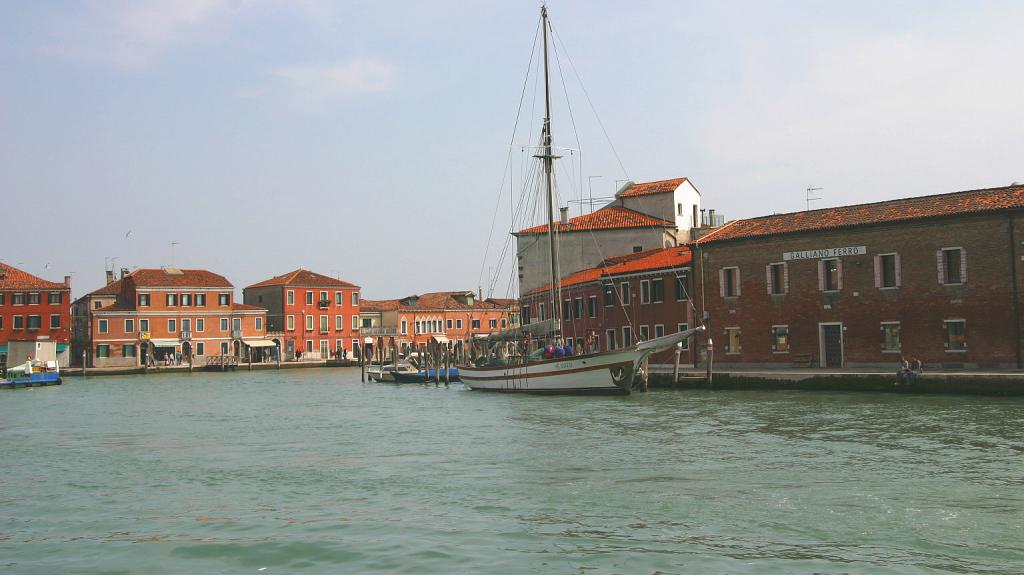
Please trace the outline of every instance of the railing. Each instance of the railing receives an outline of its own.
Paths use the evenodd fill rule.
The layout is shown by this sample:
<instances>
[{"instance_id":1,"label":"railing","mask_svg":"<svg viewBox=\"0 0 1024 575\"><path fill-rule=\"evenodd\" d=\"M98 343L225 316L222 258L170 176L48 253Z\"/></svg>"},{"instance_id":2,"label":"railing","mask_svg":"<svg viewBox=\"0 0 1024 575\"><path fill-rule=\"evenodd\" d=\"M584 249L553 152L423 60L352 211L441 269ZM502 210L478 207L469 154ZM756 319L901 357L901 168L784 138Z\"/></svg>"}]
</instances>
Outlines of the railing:
<instances>
[{"instance_id":1,"label":"railing","mask_svg":"<svg viewBox=\"0 0 1024 575\"><path fill-rule=\"evenodd\" d=\"M399 335L398 328L396 327L364 327L358 330L362 336L390 336Z\"/></svg>"},{"instance_id":2,"label":"railing","mask_svg":"<svg viewBox=\"0 0 1024 575\"><path fill-rule=\"evenodd\" d=\"M321 309L326 309L330 306L330 301L328 300L322 300L318 301L318 307Z\"/></svg>"},{"instance_id":3,"label":"railing","mask_svg":"<svg viewBox=\"0 0 1024 575\"><path fill-rule=\"evenodd\" d=\"M240 339L242 336L242 330L231 329L231 338L234 339Z\"/></svg>"},{"instance_id":4,"label":"railing","mask_svg":"<svg viewBox=\"0 0 1024 575\"><path fill-rule=\"evenodd\" d=\"M188 341L192 339L192 332L190 331L181 331L180 334L180 340L183 341Z\"/></svg>"}]
</instances>

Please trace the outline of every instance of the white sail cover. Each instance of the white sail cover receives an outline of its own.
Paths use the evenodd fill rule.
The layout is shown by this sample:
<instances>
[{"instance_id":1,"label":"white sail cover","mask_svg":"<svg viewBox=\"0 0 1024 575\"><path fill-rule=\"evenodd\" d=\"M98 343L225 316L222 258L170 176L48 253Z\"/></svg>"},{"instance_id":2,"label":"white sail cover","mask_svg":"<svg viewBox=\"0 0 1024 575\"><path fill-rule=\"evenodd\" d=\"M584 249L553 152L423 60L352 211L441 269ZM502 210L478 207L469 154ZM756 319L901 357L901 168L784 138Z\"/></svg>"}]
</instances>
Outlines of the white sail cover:
<instances>
[{"instance_id":1,"label":"white sail cover","mask_svg":"<svg viewBox=\"0 0 1024 575\"><path fill-rule=\"evenodd\" d=\"M521 339L528 333L534 336L547 335L556 331L556 323L554 319L548 319L542 321L533 323L526 325L501 331L486 335L481 339L496 340L506 340Z\"/></svg>"}]
</instances>

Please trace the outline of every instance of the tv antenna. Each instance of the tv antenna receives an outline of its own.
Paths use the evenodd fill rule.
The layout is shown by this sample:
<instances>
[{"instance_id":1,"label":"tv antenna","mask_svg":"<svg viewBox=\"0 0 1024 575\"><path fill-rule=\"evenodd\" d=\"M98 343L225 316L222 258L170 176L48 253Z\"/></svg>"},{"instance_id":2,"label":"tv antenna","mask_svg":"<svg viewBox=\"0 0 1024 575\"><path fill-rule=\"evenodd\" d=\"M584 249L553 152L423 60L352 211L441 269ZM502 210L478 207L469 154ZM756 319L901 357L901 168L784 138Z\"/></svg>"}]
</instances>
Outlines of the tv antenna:
<instances>
[{"instance_id":1,"label":"tv antenna","mask_svg":"<svg viewBox=\"0 0 1024 575\"><path fill-rule=\"evenodd\" d=\"M813 185L809 185L806 189L806 210L810 211L810 202L813 201L821 200L821 197L812 197L814 192L823 190L825 188L819 187L814 187Z\"/></svg>"}]
</instances>

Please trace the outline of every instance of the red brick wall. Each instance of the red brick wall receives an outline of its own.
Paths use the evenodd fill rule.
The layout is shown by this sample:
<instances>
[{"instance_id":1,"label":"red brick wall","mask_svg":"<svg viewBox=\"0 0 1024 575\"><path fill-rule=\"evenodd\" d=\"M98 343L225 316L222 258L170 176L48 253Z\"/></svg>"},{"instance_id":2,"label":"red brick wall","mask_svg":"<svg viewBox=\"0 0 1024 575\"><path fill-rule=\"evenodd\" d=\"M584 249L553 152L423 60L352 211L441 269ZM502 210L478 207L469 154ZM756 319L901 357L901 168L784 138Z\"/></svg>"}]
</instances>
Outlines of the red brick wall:
<instances>
[{"instance_id":1,"label":"red brick wall","mask_svg":"<svg viewBox=\"0 0 1024 575\"><path fill-rule=\"evenodd\" d=\"M359 304L352 304L352 293L360 294L359 288L312 288L287 286L282 289L282 324L286 340L290 339L295 342L295 350L307 353L306 341L312 341L313 354L319 358L321 340L327 340L329 351L335 351L340 340L342 348L352 352L352 339L359 338L359 329L352 330L352 316L359 317ZM321 332L320 316L327 316L327 331ZM319 304L322 292L327 293L327 307L321 308ZM313 330L306 330L306 316L313 316ZM287 319L289 315L294 316L294 330L287 329ZM289 305L287 297L289 291L294 291L294 303ZM342 329L337 329L336 320L337 315L342 315ZM342 295L342 304L337 304L336 295L339 291ZM307 293L312 293L313 304L307 304ZM282 341L282 350L286 344Z\"/></svg>"},{"instance_id":2,"label":"red brick wall","mask_svg":"<svg viewBox=\"0 0 1024 575\"><path fill-rule=\"evenodd\" d=\"M707 244L703 246L703 301L711 314L716 364L790 364L794 355L811 354L820 361L819 322L842 322L846 365L875 365L895 368L901 353L883 353L881 322L900 321L903 356L916 357L933 367L1017 366L1019 350L1019 325L1014 315L1013 285L1020 282L1022 224L1015 221L1017 249L1017 278L1013 278L1009 218L1005 215L962 217L898 225L866 226L842 230ZM842 289L834 293L819 292L818 259L789 261L789 294L768 295L766 264L783 261L783 252L865 245L867 254L842 257ZM962 285L941 285L938 280L937 249L960 246L966 250L967 281ZM900 255L901 285L895 289L875 288L874 256L894 252ZM966 352L956 353L945 350L946 333L942 322L947 319L966 319ZM721 297L719 269L733 265L740 269L740 296L732 298ZM773 353L771 325L789 325L791 350L788 354ZM740 327L743 347L737 354L724 353L725 327Z\"/></svg>"},{"instance_id":3,"label":"red brick wall","mask_svg":"<svg viewBox=\"0 0 1024 575\"><path fill-rule=\"evenodd\" d=\"M70 289L22 290L2 290L4 304L0 305L0 315L2 323L0 330L0 345L6 345L11 339L20 340L50 339L59 343L69 343L71 334ZM33 315L40 316L40 329L27 329L28 317ZM49 293L60 293L61 303L49 304ZM14 305L13 300L16 293L24 294L25 305ZM14 316L24 317L22 329L14 329ZM30 293L39 293L39 304L28 304ZM60 327L51 329L51 318L54 314L59 317Z\"/></svg>"}]
</instances>

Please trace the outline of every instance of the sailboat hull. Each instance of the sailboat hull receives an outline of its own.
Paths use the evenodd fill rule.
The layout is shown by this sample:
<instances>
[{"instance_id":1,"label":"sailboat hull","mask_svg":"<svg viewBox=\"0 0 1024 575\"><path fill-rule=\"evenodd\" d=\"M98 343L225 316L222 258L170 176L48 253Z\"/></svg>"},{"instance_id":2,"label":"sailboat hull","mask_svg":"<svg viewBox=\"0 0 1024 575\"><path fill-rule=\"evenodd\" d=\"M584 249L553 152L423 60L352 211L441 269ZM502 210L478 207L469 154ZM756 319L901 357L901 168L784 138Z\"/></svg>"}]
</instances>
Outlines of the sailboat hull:
<instances>
[{"instance_id":1,"label":"sailboat hull","mask_svg":"<svg viewBox=\"0 0 1024 575\"><path fill-rule=\"evenodd\" d=\"M460 377L465 385L473 390L519 393L585 393L630 394L642 360L650 353L631 349L621 351L570 357L526 364L480 367L460 366Z\"/></svg>"}]
</instances>

